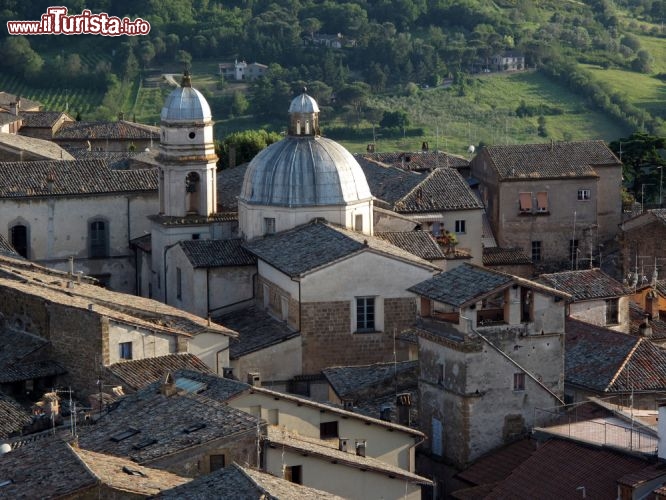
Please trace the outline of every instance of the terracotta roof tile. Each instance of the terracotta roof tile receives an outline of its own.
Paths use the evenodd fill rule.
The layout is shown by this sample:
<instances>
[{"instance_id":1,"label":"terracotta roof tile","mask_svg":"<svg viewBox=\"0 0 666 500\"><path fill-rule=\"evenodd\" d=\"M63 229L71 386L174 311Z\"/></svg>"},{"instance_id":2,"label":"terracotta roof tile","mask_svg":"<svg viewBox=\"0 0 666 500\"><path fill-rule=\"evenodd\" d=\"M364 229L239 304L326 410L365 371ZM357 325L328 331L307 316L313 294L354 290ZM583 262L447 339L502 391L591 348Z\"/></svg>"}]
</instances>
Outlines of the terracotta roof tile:
<instances>
[{"instance_id":1,"label":"terracotta roof tile","mask_svg":"<svg viewBox=\"0 0 666 500\"><path fill-rule=\"evenodd\" d=\"M479 485L498 482L509 476L514 469L528 458L537 449L537 441L528 439L521 439L489 453L475 461L476 462L456 476L474 485Z\"/></svg>"},{"instance_id":2,"label":"terracotta roof tile","mask_svg":"<svg viewBox=\"0 0 666 500\"><path fill-rule=\"evenodd\" d=\"M85 121L63 123L62 127L57 131L54 137L55 140L82 139L107 139L111 140L122 139L147 139L160 140L160 131L159 127L151 126L122 120L110 122L83 122Z\"/></svg>"},{"instance_id":3,"label":"terracotta roof tile","mask_svg":"<svg viewBox=\"0 0 666 500\"><path fill-rule=\"evenodd\" d=\"M480 209L484 207L472 192L468 184L456 170L448 168L439 168L428 174L425 179L395 203L395 210L401 213L436 212L441 211Z\"/></svg>"},{"instance_id":4,"label":"terracotta roof tile","mask_svg":"<svg viewBox=\"0 0 666 500\"><path fill-rule=\"evenodd\" d=\"M566 271L558 273L540 275L536 281L543 284L572 295L574 301L609 298L627 295L631 292L624 285L598 269L592 269L590 270Z\"/></svg>"},{"instance_id":5,"label":"terracotta roof tile","mask_svg":"<svg viewBox=\"0 0 666 500\"><path fill-rule=\"evenodd\" d=\"M20 158L28 158L32 161L39 160L74 160L74 157L67 151L51 141L8 133L0 133L0 144L4 145L8 150L13 150L16 154L21 153L25 155Z\"/></svg>"},{"instance_id":6,"label":"terracotta roof tile","mask_svg":"<svg viewBox=\"0 0 666 500\"><path fill-rule=\"evenodd\" d=\"M368 365L352 366L342 366L326 368L322 372L328 382L340 398L352 397L360 392L370 389L375 392L380 393L382 386L387 386L391 392L395 392L396 386L396 378L411 386L416 385L418 366L418 361L405 361L396 363L377 363Z\"/></svg>"},{"instance_id":7,"label":"terracotta roof tile","mask_svg":"<svg viewBox=\"0 0 666 500\"><path fill-rule=\"evenodd\" d=\"M239 239L233 239L231 240L191 240L181 241L179 244L188 259L194 268L208 268L232 266L245 266L256 265L257 260L255 256L242 247L243 240Z\"/></svg>"},{"instance_id":8,"label":"terracotta roof tile","mask_svg":"<svg viewBox=\"0 0 666 500\"><path fill-rule=\"evenodd\" d=\"M527 255L522 248L483 247L483 266L490 266L515 265L527 265L532 264L532 260Z\"/></svg>"},{"instance_id":9,"label":"terracotta roof tile","mask_svg":"<svg viewBox=\"0 0 666 500\"><path fill-rule=\"evenodd\" d=\"M430 263L379 238L374 237L351 231L320 221L315 221L290 230L246 243L245 247L260 258L289 276L299 276L318 268L332 263L337 260L369 249L389 256L412 262L417 265L433 268Z\"/></svg>"},{"instance_id":10,"label":"terracotta roof tile","mask_svg":"<svg viewBox=\"0 0 666 500\"><path fill-rule=\"evenodd\" d=\"M554 499L580 498L582 493L579 487L584 487L587 498L609 499L617 497L617 480L629 473L639 471L649 464L644 460L607 449L591 447L568 441L552 439L541 446L506 478L496 486L486 499Z\"/></svg>"},{"instance_id":11,"label":"terracotta roof tile","mask_svg":"<svg viewBox=\"0 0 666 500\"><path fill-rule=\"evenodd\" d=\"M234 312L216 318L216 322L239 333L239 337L231 342L230 349L230 359L236 359L248 354L299 336L299 332L289 327L286 322L278 320L262 309L254 306Z\"/></svg>"},{"instance_id":12,"label":"terracotta roof tile","mask_svg":"<svg viewBox=\"0 0 666 500\"><path fill-rule=\"evenodd\" d=\"M482 151L488 155L492 167L497 171L500 180L510 180L544 178L581 177L598 177L594 169L597 166L620 165L620 161L603 141L595 141L546 143L540 144L506 145L486 146Z\"/></svg>"},{"instance_id":13,"label":"terracotta roof tile","mask_svg":"<svg viewBox=\"0 0 666 500\"><path fill-rule=\"evenodd\" d=\"M565 351L565 379L567 383L602 392L651 391L666 391L666 352L645 338L640 338L568 318L566 322Z\"/></svg>"},{"instance_id":14,"label":"terracotta roof tile","mask_svg":"<svg viewBox=\"0 0 666 500\"><path fill-rule=\"evenodd\" d=\"M75 121L72 117L63 112L57 111L19 111L19 117L21 118L22 122L21 128L27 127L30 128L52 128L58 120L64 115L64 116L71 121Z\"/></svg>"},{"instance_id":15,"label":"terracotta roof tile","mask_svg":"<svg viewBox=\"0 0 666 500\"><path fill-rule=\"evenodd\" d=\"M142 191L157 191L157 171L152 169L128 170L110 170L101 160L87 160L59 161L52 160L48 161L12 162L0 162L0 198L16 198L73 195L85 195Z\"/></svg>"},{"instance_id":16,"label":"terracotta roof tile","mask_svg":"<svg viewBox=\"0 0 666 500\"><path fill-rule=\"evenodd\" d=\"M413 172L407 172L401 169L379 164L366 159L361 155L354 155L363 170L370 189L373 196L386 203L388 207L392 207L396 202L409 193L410 190L425 179L425 175Z\"/></svg>"},{"instance_id":17,"label":"terracotta roof tile","mask_svg":"<svg viewBox=\"0 0 666 500\"><path fill-rule=\"evenodd\" d=\"M167 373L171 373L181 369L193 370L205 373L211 373L210 368L194 354L186 353L181 353L155 357L121 362L110 365L107 369L133 390L138 390L164 378Z\"/></svg>"},{"instance_id":18,"label":"terracotta roof tile","mask_svg":"<svg viewBox=\"0 0 666 500\"><path fill-rule=\"evenodd\" d=\"M410 231L406 232L378 232L374 235L425 260L445 259L445 256L442 250L430 233L423 231Z\"/></svg>"},{"instance_id":19,"label":"terracotta roof tile","mask_svg":"<svg viewBox=\"0 0 666 500\"><path fill-rule=\"evenodd\" d=\"M406 170L415 171L431 170L439 167L462 168L469 166L469 161L461 156L453 155L445 152L433 150L434 151L400 152L364 153L355 155L355 157L362 157L374 161L379 162Z\"/></svg>"},{"instance_id":20,"label":"terracotta roof tile","mask_svg":"<svg viewBox=\"0 0 666 500\"><path fill-rule=\"evenodd\" d=\"M8 396L0 392L0 438L6 438L13 435L21 433L23 426L31 422L31 414L26 410L17 402ZM0 472L0 481L4 479Z\"/></svg>"},{"instance_id":21,"label":"terracotta roof tile","mask_svg":"<svg viewBox=\"0 0 666 500\"><path fill-rule=\"evenodd\" d=\"M637 304L631 300L629 301L630 327L630 333L637 336L641 335L641 326L644 322L646 317L645 311ZM649 319L649 324L652 331L650 338L652 340L662 341L666 339L666 322L662 318L657 319Z\"/></svg>"}]
</instances>

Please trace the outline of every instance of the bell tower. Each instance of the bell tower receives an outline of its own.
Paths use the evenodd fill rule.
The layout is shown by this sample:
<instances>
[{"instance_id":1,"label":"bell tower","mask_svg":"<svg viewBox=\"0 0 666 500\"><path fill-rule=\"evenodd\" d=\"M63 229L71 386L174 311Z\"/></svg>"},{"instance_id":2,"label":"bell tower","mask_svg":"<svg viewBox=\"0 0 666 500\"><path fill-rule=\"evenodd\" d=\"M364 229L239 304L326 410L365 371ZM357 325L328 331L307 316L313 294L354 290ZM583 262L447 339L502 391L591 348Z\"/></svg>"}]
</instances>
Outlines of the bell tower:
<instances>
[{"instance_id":1,"label":"bell tower","mask_svg":"<svg viewBox=\"0 0 666 500\"><path fill-rule=\"evenodd\" d=\"M216 166L217 158L214 147L213 124L210 108L202 94L191 86L191 77L186 71L180 86L169 95L161 112L161 136L158 159L160 165L159 180L160 214L167 217L208 216L216 212Z\"/></svg>"}]
</instances>

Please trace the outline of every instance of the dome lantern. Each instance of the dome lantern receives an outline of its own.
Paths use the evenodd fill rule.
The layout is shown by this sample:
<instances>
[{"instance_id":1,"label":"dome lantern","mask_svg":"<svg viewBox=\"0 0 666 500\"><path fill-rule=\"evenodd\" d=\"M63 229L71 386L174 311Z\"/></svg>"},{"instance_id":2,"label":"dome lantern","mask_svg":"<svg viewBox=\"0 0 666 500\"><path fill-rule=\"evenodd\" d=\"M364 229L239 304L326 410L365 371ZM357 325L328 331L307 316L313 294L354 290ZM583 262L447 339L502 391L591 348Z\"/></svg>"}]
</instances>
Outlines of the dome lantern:
<instances>
[{"instance_id":1,"label":"dome lantern","mask_svg":"<svg viewBox=\"0 0 666 500\"><path fill-rule=\"evenodd\" d=\"M291 103L288 111L290 115L289 135L294 136L310 136L319 135L319 108L316 100L307 94L307 88L304 86L302 94L293 99Z\"/></svg>"}]
</instances>

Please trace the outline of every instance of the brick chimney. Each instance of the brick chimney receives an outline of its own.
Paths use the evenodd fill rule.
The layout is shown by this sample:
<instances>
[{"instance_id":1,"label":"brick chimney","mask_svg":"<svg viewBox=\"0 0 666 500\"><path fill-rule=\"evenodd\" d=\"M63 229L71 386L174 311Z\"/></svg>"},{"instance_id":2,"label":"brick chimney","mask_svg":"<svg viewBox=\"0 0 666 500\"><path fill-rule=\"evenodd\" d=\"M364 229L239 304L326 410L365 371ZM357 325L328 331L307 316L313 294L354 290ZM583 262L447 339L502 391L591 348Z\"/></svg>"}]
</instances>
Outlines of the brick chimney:
<instances>
[{"instance_id":1,"label":"brick chimney","mask_svg":"<svg viewBox=\"0 0 666 500\"><path fill-rule=\"evenodd\" d=\"M656 290L651 290L646 294L645 303L645 310L652 320L659 319L659 299Z\"/></svg>"},{"instance_id":2,"label":"brick chimney","mask_svg":"<svg viewBox=\"0 0 666 500\"><path fill-rule=\"evenodd\" d=\"M160 387L160 393L166 397L170 397L177 394L178 390L174 380L173 375L169 372L166 376L162 383Z\"/></svg>"},{"instance_id":3,"label":"brick chimney","mask_svg":"<svg viewBox=\"0 0 666 500\"><path fill-rule=\"evenodd\" d=\"M397 411L398 415L397 416L398 422L397 423L404 426L409 426L411 423L410 415L411 405L411 393L401 393L397 395L396 401Z\"/></svg>"},{"instance_id":4,"label":"brick chimney","mask_svg":"<svg viewBox=\"0 0 666 500\"><path fill-rule=\"evenodd\" d=\"M639 327L639 332L642 337L644 337L648 338L652 337L652 329L649 320L649 316L647 313L644 320Z\"/></svg>"}]
</instances>

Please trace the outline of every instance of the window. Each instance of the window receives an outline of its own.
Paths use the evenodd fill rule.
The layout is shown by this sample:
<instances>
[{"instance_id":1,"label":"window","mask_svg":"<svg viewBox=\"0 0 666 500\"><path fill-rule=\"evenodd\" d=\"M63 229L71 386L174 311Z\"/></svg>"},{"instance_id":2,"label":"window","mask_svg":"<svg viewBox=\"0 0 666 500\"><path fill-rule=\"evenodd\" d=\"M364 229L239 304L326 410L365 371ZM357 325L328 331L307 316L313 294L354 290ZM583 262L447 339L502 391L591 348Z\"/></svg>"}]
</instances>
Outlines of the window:
<instances>
[{"instance_id":1,"label":"window","mask_svg":"<svg viewBox=\"0 0 666 500\"><path fill-rule=\"evenodd\" d=\"M331 439L339 437L338 428L338 421L332 421L330 422L324 422L320 423L320 439L324 440L325 439Z\"/></svg>"},{"instance_id":2,"label":"window","mask_svg":"<svg viewBox=\"0 0 666 500\"><path fill-rule=\"evenodd\" d=\"M455 223L455 233L460 234L464 234L466 231L466 221L464 220L456 220Z\"/></svg>"},{"instance_id":3,"label":"window","mask_svg":"<svg viewBox=\"0 0 666 500\"><path fill-rule=\"evenodd\" d=\"M264 218L264 235L273 234L276 232L275 218Z\"/></svg>"},{"instance_id":4,"label":"window","mask_svg":"<svg viewBox=\"0 0 666 500\"><path fill-rule=\"evenodd\" d=\"M570 262L573 264L577 264L578 248L578 241L577 239L573 239L569 241L569 250Z\"/></svg>"},{"instance_id":5,"label":"window","mask_svg":"<svg viewBox=\"0 0 666 500\"><path fill-rule=\"evenodd\" d=\"M177 295L177 299L181 300L182 298L182 274L181 270L178 266L176 269L176 275Z\"/></svg>"},{"instance_id":6,"label":"window","mask_svg":"<svg viewBox=\"0 0 666 500\"><path fill-rule=\"evenodd\" d=\"M119 355L120 359L125 360L129 360L133 359L132 356L132 342L122 342L120 343L119 344Z\"/></svg>"},{"instance_id":7,"label":"window","mask_svg":"<svg viewBox=\"0 0 666 500\"><path fill-rule=\"evenodd\" d=\"M589 189L579 189L577 193L577 199L580 201L589 201L591 198L591 190Z\"/></svg>"},{"instance_id":8,"label":"window","mask_svg":"<svg viewBox=\"0 0 666 500\"><path fill-rule=\"evenodd\" d=\"M537 205L537 212L541 213L545 213L549 211L548 202L548 193L546 192L538 192L536 193Z\"/></svg>"},{"instance_id":9,"label":"window","mask_svg":"<svg viewBox=\"0 0 666 500\"><path fill-rule=\"evenodd\" d=\"M284 471L284 479L292 482L298 484L302 484L302 466L285 466Z\"/></svg>"},{"instance_id":10,"label":"window","mask_svg":"<svg viewBox=\"0 0 666 500\"><path fill-rule=\"evenodd\" d=\"M613 299L608 299L604 302L606 302L606 324L610 325L619 323L619 299L615 298Z\"/></svg>"},{"instance_id":11,"label":"window","mask_svg":"<svg viewBox=\"0 0 666 500\"><path fill-rule=\"evenodd\" d=\"M519 195L519 204L521 213L532 213L532 192L521 192Z\"/></svg>"},{"instance_id":12,"label":"window","mask_svg":"<svg viewBox=\"0 0 666 500\"><path fill-rule=\"evenodd\" d=\"M267 420L268 424L273 425L278 425L279 423L279 409L269 409L268 412L268 418Z\"/></svg>"},{"instance_id":13,"label":"window","mask_svg":"<svg viewBox=\"0 0 666 500\"><path fill-rule=\"evenodd\" d=\"M104 258L109 256L108 241L108 233L109 227L108 222L101 220L94 220L89 225L89 258Z\"/></svg>"},{"instance_id":14,"label":"window","mask_svg":"<svg viewBox=\"0 0 666 500\"><path fill-rule=\"evenodd\" d=\"M542 259L542 248L541 241L532 241L531 246L532 244L531 254L533 263L534 262L540 262Z\"/></svg>"},{"instance_id":15,"label":"window","mask_svg":"<svg viewBox=\"0 0 666 500\"><path fill-rule=\"evenodd\" d=\"M354 230L358 232L363 232L363 214L359 214L355 216L355 223Z\"/></svg>"},{"instance_id":16,"label":"window","mask_svg":"<svg viewBox=\"0 0 666 500\"><path fill-rule=\"evenodd\" d=\"M18 224L11 227L10 232L10 238L12 247L16 250L17 253L23 257L28 258L28 228L26 225Z\"/></svg>"},{"instance_id":17,"label":"window","mask_svg":"<svg viewBox=\"0 0 666 500\"><path fill-rule=\"evenodd\" d=\"M356 300L356 332L370 332L375 330L375 297L358 297Z\"/></svg>"},{"instance_id":18,"label":"window","mask_svg":"<svg viewBox=\"0 0 666 500\"><path fill-rule=\"evenodd\" d=\"M525 374L523 373L514 373L513 380L513 390L516 391L524 391L525 389Z\"/></svg>"},{"instance_id":19,"label":"window","mask_svg":"<svg viewBox=\"0 0 666 500\"><path fill-rule=\"evenodd\" d=\"M226 463L225 454L214 454L209 456L209 472L213 472L220 469L224 468Z\"/></svg>"},{"instance_id":20,"label":"window","mask_svg":"<svg viewBox=\"0 0 666 500\"><path fill-rule=\"evenodd\" d=\"M436 369L437 375L437 383L439 384L443 384L444 380L445 369L445 365L442 363L437 363L437 371Z\"/></svg>"}]
</instances>

